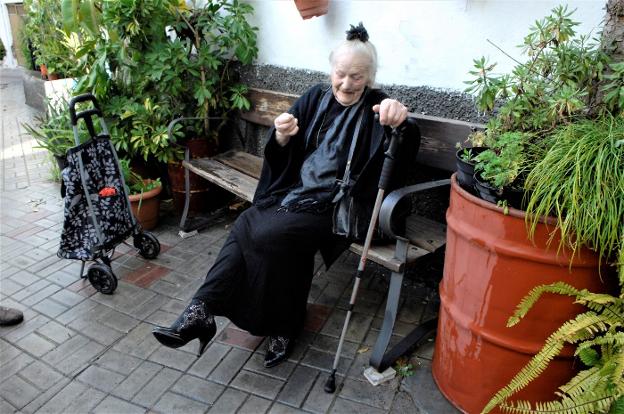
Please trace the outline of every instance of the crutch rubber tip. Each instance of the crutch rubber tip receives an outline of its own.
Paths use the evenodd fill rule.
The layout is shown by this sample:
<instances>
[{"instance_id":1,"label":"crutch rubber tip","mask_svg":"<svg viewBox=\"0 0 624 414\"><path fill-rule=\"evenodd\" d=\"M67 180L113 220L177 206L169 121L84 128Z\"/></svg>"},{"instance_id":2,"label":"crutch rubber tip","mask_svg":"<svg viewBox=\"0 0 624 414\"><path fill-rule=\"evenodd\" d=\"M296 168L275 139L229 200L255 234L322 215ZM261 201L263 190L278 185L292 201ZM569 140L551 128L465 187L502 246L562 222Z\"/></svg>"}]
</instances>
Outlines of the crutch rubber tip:
<instances>
[{"instance_id":1,"label":"crutch rubber tip","mask_svg":"<svg viewBox=\"0 0 624 414\"><path fill-rule=\"evenodd\" d=\"M332 373L328 378L325 383L324 386L324 391L327 393L334 393L336 389L336 386L335 373Z\"/></svg>"}]
</instances>

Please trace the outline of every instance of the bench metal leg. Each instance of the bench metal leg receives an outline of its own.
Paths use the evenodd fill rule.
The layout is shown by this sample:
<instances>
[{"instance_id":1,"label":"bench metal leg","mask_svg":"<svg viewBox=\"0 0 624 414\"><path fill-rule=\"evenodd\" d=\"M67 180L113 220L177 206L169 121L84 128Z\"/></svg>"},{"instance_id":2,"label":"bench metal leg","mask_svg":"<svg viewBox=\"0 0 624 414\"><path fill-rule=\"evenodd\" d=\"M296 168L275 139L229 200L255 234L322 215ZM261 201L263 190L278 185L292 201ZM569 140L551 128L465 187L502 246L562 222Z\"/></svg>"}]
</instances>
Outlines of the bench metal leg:
<instances>
[{"instance_id":1,"label":"bench metal leg","mask_svg":"<svg viewBox=\"0 0 624 414\"><path fill-rule=\"evenodd\" d=\"M390 366L399 358L420 344L422 340L430 336L435 330L437 326L437 319L433 319L422 323L390 350L386 352L390 341L397 314L404 273L392 272L391 279L386 304L386 308L381 330L374 346L370 361L370 365L374 367L377 371L382 372ZM408 241L397 240L395 251L395 258L405 263L407 255L408 245Z\"/></svg>"},{"instance_id":2,"label":"bench metal leg","mask_svg":"<svg viewBox=\"0 0 624 414\"><path fill-rule=\"evenodd\" d=\"M186 231L186 222L189 209L190 205L190 173L189 169L185 165L184 169L185 179L185 202L180 224L179 226L181 230ZM190 162L190 152L187 147L185 150L185 159L186 163Z\"/></svg>"}]
</instances>

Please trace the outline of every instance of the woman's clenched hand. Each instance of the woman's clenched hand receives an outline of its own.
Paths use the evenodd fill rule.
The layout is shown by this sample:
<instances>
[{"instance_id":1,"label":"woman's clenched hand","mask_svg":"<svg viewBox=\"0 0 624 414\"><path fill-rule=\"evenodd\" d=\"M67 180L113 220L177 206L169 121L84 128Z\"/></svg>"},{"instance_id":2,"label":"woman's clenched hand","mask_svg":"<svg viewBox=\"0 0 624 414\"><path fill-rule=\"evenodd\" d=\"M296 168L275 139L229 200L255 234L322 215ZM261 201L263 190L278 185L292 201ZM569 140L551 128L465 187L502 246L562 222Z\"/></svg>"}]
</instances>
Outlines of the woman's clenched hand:
<instances>
[{"instance_id":1,"label":"woman's clenched hand","mask_svg":"<svg viewBox=\"0 0 624 414\"><path fill-rule=\"evenodd\" d=\"M379 104L373 106L373 111L379 113L379 116L381 125L388 125L392 127L398 127L407 117L407 108L397 100L386 98Z\"/></svg>"},{"instance_id":2,"label":"woman's clenched hand","mask_svg":"<svg viewBox=\"0 0 624 414\"><path fill-rule=\"evenodd\" d=\"M288 113L283 113L274 119L274 124L276 132L276 139L277 143L281 146L285 146L289 141L291 137L295 135L299 131L298 120L292 114Z\"/></svg>"}]
</instances>

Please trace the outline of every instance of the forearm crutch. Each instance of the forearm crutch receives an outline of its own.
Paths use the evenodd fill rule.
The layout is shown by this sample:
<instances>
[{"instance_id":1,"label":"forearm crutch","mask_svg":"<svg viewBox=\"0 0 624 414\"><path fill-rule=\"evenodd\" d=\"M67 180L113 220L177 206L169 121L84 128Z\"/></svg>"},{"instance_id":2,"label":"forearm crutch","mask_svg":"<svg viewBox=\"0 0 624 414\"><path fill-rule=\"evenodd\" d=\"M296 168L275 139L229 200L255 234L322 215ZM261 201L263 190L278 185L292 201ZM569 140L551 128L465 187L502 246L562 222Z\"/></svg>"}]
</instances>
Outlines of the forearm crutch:
<instances>
[{"instance_id":1,"label":"forearm crutch","mask_svg":"<svg viewBox=\"0 0 624 414\"><path fill-rule=\"evenodd\" d=\"M342 330L333 364L332 370L324 385L325 392L330 393L334 393L336 388L336 381L335 376L348 326L354 307L360 283L366 264L368 254L379 213L386 189L389 183L394 166L397 149L402 138L402 129L401 126L397 128L393 128L389 146L385 153L385 157L378 186L378 190L372 214L355 277L355 281L350 299L349 306Z\"/></svg>"}]
</instances>

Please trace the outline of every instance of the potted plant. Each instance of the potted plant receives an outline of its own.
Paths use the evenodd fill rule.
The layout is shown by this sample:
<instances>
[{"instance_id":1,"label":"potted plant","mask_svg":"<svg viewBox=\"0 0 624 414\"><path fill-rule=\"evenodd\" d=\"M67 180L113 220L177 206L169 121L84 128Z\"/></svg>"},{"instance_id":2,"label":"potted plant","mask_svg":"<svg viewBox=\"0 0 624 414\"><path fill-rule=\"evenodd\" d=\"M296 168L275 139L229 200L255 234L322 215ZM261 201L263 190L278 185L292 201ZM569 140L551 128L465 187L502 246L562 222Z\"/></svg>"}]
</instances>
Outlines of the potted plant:
<instances>
[{"instance_id":1,"label":"potted plant","mask_svg":"<svg viewBox=\"0 0 624 414\"><path fill-rule=\"evenodd\" d=\"M459 184L465 189L472 192L474 188L475 183L474 179L476 160L477 155L486 150L487 147L478 146L470 147L461 147L461 144L457 143L456 159L457 179Z\"/></svg>"},{"instance_id":2,"label":"potted plant","mask_svg":"<svg viewBox=\"0 0 624 414\"><path fill-rule=\"evenodd\" d=\"M159 178L153 179L145 179L130 167L130 160L123 158L119 160L133 214L144 230L150 230L156 227L158 222L160 207L160 200L159 195L162 190L162 184Z\"/></svg>"},{"instance_id":3,"label":"potted plant","mask_svg":"<svg viewBox=\"0 0 624 414\"><path fill-rule=\"evenodd\" d=\"M247 18L254 10L250 5L236 0L232 1L220 0L207 3L193 2L190 8L175 8L176 20L172 26L176 34L175 39L167 43L165 49L147 56L153 80L172 104L181 108L181 115L187 120L174 126L183 128L185 137L181 142L187 148L190 158L206 157L216 154L219 148L219 134L233 112L250 109L250 103L246 97L247 87L237 80L235 65L249 65L257 55L256 38L257 29L248 23ZM190 172L191 200L191 210L203 210L215 192L214 186ZM181 211L185 190L184 169L179 159L168 161L168 172L176 206Z\"/></svg>"},{"instance_id":4,"label":"potted plant","mask_svg":"<svg viewBox=\"0 0 624 414\"><path fill-rule=\"evenodd\" d=\"M70 119L68 105L65 100L61 100L55 103L48 102L46 112L35 117L34 123L25 123L23 125L27 132L37 141L38 147L46 149L54 158L61 171L66 165L66 151L76 145ZM80 142L85 142L89 136L83 125L79 125L78 133Z\"/></svg>"},{"instance_id":5,"label":"potted plant","mask_svg":"<svg viewBox=\"0 0 624 414\"><path fill-rule=\"evenodd\" d=\"M24 27L24 32L34 49L35 62L41 67L42 76L52 80L62 77L73 77L81 74L82 67L76 54L76 45L78 41L77 37L71 38L61 30L62 24L61 8L59 2L51 0L26 0L24 4L26 15Z\"/></svg>"},{"instance_id":6,"label":"potted plant","mask_svg":"<svg viewBox=\"0 0 624 414\"><path fill-rule=\"evenodd\" d=\"M449 399L467 412L505 409L514 412L568 408L573 412L606 412L621 398L623 388L621 370L603 381L594 381L599 370L616 366L622 354L622 344L612 335L622 327L609 308L618 302L624 283L624 204L621 190L624 186L624 149L621 144L624 66L609 59L608 52L586 36L575 36L575 23L565 7L559 7L532 28L523 45L529 61L519 64L510 74L492 75L495 67L482 58L475 61L475 78L468 90L477 94L477 102L483 110L496 110L481 138L489 148L477 156L475 170L495 192L490 201L480 200L453 185L450 206L448 213L447 251L443 281L439 290L442 301L433 376ZM525 210L498 207L493 203L511 202L505 190L514 186L523 190ZM614 269L620 273L620 287L614 295L610 285ZM505 327L516 303L520 308L509 324L518 324L512 330ZM583 314L579 303L588 306L593 314ZM573 363L575 352L587 366ZM577 349L562 346L566 341L578 344ZM576 302L549 293L576 297ZM511 395L524 401L514 404L509 401ZM471 375L471 380L459 378L462 374ZM463 382L472 392L460 389Z\"/></svg>"},{"instance_id":7,"label":"potted plant","mask_svg":"<svg viewBox=\"0 0 624 414\"><path fill-rule=\"evenodd\" d=\"M94 2L95 7L82 7L80 2L64 2L65 28L71 31L83 30L94 40L94 45L84 45L95 51L93 62L88 69L88 74L79 81L78 89L92 91L103 104L105 113L112 117L109 123L116 132L115 146L133 156L140 156L149 162L170 163L178 169L184 152L176 144L184 145L193 138L199 138L204 148L217 152L219 132L233 111L249 108L249 102L245 99L246 87L236 80L235 63L249 64L257 54L255 30L246 19L253 9L244 2L223 0L193 4L189 7L174 0L145 0L139 9L131 2ZM180 117L193 117L202 119L194 123L177 124L173 128L170 141L166 138L169 121Z\"/></svg>"}]
</instances>

